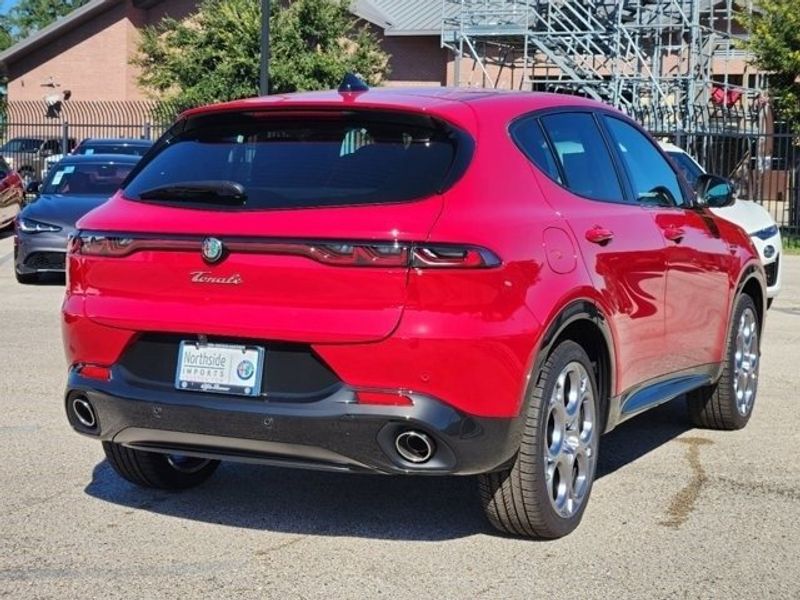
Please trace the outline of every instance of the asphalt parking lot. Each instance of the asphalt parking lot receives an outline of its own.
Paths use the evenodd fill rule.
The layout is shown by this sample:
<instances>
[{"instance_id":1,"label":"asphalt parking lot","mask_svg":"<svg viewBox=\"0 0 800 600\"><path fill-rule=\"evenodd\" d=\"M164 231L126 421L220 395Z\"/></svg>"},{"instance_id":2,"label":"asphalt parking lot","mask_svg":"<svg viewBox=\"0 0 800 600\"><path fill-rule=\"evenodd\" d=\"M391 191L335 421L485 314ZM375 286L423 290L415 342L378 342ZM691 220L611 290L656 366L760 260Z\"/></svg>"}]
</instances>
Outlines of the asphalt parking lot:
<instances>
[{"instance_id":1,"label":"asphalt parking lot","mask_svg":"<svg viewBox=\"0 0 800 600\"><path fill-rule=\"evenodd\" d=\"M570 537L554 542L533 542L502 537L491 530L478 507L474 480L466 478L401 478L329 474L229 463L201 488L176 494L138 489L119 479L106 463L99 444L71 432L62 410L64 370L58 314L63 288L58 281L39 286L21 286L14 281L11 237L0 236L0 597L17 598L447 598L796 598L800 596L800 473L795 452L800 441L797 350L800 345L800 257L785 257L784 290L767 317L758 403L748 428L730 434L691 429L680 400L632 420L601 440L600 474L582 525Z\"/></svg>"}]
</instances>

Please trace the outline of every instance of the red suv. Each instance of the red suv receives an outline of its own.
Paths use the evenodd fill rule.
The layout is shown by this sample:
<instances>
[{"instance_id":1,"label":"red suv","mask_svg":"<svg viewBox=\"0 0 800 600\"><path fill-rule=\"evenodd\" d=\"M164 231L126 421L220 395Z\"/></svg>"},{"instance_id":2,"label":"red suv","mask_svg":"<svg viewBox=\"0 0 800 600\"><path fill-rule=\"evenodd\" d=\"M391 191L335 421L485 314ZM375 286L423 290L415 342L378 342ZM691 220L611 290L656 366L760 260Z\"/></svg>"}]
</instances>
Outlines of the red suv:
<instances>
[{"instance_id":1,"label":"red suv","mask_svg":"<svg viewBox=\"0 0 800 600\"><path fill-rule=\"evenodd\" d=\"M634 122L601 104L567 96L440 89L342 91L241 100L189 111L161 138L112 199L83 218L70 244L63 324L69 375L65 401L69 422L78 432L100 439L112 468L132 483L159 488L185 488L206 480L222 460L256 461L274 465L392 474L479 475L482 502L492 525L512 534L549 538L561 536L577 527L590 495L602 432L651 407L686 394L692 420L700 426L733 430L747 424L755 399L765 296L764 272L746 233L707 210L733 201L726 181L706 175L692 191L668 158Z\"/></svg>"}]
</instances>

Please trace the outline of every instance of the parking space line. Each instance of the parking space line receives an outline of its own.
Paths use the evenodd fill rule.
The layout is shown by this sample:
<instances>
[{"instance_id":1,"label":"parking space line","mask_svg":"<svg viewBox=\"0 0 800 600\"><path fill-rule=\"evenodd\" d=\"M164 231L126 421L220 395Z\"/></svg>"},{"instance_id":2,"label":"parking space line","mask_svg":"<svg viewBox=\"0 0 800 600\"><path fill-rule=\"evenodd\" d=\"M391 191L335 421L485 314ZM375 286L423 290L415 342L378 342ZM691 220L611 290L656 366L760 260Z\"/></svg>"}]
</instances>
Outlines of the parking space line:
<instances>
[{"instance_id":1,"label":"parking space line","mask_svg":"<svg viewBox=\"0 0 800 600\"><path fill-rule=\"evenodd\" d=\"M0 257L0 265L2 265L13 257L13 252L11 252L2 257Z\"/></svg>"}]
</instances>

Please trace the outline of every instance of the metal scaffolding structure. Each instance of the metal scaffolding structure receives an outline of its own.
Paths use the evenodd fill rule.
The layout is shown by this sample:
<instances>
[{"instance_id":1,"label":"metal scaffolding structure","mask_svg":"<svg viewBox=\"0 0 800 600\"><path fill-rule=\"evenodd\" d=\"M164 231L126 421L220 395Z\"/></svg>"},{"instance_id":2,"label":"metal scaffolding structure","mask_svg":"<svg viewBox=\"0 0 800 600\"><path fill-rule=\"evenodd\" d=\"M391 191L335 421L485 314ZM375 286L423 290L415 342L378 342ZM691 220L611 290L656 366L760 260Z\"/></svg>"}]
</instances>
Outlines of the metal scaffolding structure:
<instances>
[{"instance_id":1,"label":"metal scaffolding structure","mask_svg":"<svg viewBox=\"0 0 800 600\"><path fill-rule=\"evenodd\" d=\"M688 132L719 130L756 130L762 127L761 75L748 73L745 54L735 42L742 35L736 14L752 10L752 0L443 0L441 44L455 52L454 75L455 84L553 91L584 95L609 103L658 128Z\"/></svg>"}]
</instances>

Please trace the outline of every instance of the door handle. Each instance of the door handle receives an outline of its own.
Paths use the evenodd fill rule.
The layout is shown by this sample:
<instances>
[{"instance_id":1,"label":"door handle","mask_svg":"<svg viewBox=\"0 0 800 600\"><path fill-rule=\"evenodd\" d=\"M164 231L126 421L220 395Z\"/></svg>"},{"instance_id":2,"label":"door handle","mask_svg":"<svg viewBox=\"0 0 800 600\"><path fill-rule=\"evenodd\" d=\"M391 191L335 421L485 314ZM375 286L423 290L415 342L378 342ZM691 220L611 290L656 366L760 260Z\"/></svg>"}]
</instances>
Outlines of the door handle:
<instances>
[{"instance_id":1,"label":"door handle","mask_svg":"<svg viewBox=\"0 0 800 600\"><path fill-rule=\"evenodd\" d=\"M604 244L610 241L614 237L614 233L609 229L596 225L586 231L585 236L588 241L597 244Z\"/></svg>"},{"instance_id":2,"label":"door handle","mask_svg":"<svg viewBox=\"0 0 800 600\"><path fill-rule=\"evenodd\" d=\"M668 227L664 229L664 236L669 240L678 243L684 238L685 232L682 228L678 227Z\"/></svg>"}]
</instances>

